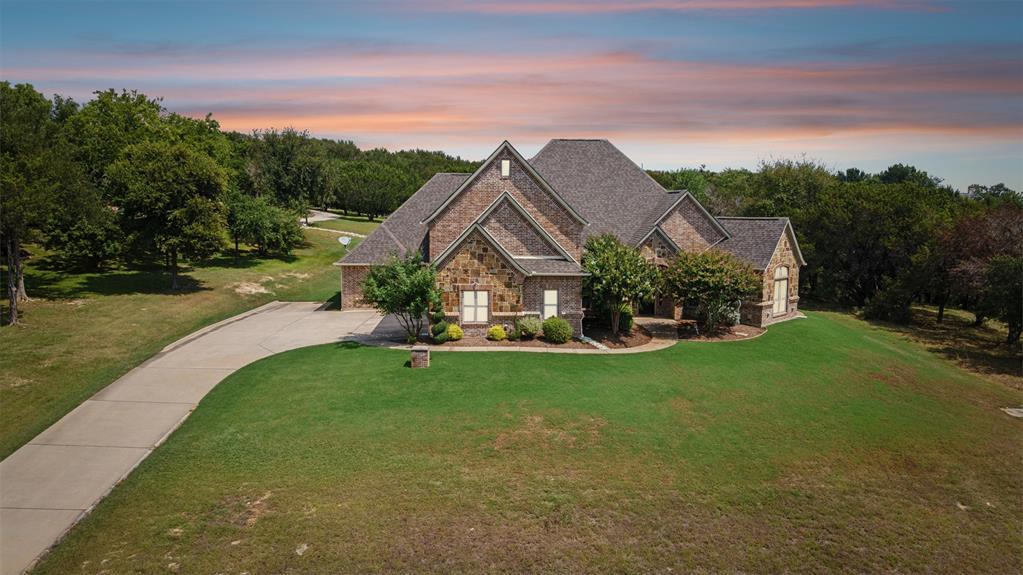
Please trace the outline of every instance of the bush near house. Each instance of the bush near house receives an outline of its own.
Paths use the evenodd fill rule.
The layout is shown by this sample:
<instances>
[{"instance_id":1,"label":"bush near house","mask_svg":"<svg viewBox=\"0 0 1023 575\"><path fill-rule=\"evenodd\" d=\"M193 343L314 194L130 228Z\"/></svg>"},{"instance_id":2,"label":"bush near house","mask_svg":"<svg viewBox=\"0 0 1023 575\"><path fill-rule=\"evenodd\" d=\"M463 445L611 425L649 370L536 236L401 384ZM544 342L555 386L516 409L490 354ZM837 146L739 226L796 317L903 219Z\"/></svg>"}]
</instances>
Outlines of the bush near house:
<instances>
[{"instance_id":1,"label":"bush near house","mask_svg":"<svg viewBox=\"0 0 1023 575\"><path fill-rule=\"evenodd\" d=\"M685 305L699 304L699 319L705 330L712 331L726 324L733 315L737 302L750 296L762 287L760 276L748 265L726 252L712 250L700 253L681 252L674 257L667 269L661 272L663 290Z\"/></svg>"},{"instance_id":2,"label":"bush near house","mask_svg":"<svg viewBox=\"0 0 1023 575\"><path fill-rule=\"evenodd\" d=\"M498 325L494 325L489 328L487 335L487 339L494 341L503 341L508 338L507 334L503 326Z\"/></svg>"},{"instance_id":3,"label":"bush near house","mask_svg":"<svg viewBox=\"0 0 1023 575\"><path fill-rule=\"evenodd\" d=\"M622 329L621 318L623 309L652 295L658 279L657 269L646 261L637 249L622 243L616 236L605 234L588 239L582 265L589 274L585 280L584 289L598 308L606 310L610 317L610 329L615 334Z\"/></svg>"},{"instance_id":4,"label":"bush near house","mask_svg":"<svg viewBox=\"0 0 1023 575\"><path fill-rule=\"evenodd\" d=\"M573 335L573 329L570 323L561 317L553 316L543 321L542 325L544 339L549 342L559 344L569 341Z\"/></svg>"},{"instance_id":5,"label":"bush near house","mask_svg":"<svg viewBox=\"0 0 1023 575\"><path fill-rule=\"evenodd\" d=\"M462 328L456 324L451 324L448 326L447 333L448 339L452 341L456 341L461 340L464 336L464 332Z\"/></svg>"},{"instance_id":6,"label":"bush near house","mask_svg":"<svg viewBox=\"0 0 1023 575\"><path fill-rule=\"evenodd\" d=\"M519 318L516 323L516 328L523 338L528 339L532 339L539 335L542 329L542 322L538 316L526 316L525 317Z\"/></svg>"}]
</instances>

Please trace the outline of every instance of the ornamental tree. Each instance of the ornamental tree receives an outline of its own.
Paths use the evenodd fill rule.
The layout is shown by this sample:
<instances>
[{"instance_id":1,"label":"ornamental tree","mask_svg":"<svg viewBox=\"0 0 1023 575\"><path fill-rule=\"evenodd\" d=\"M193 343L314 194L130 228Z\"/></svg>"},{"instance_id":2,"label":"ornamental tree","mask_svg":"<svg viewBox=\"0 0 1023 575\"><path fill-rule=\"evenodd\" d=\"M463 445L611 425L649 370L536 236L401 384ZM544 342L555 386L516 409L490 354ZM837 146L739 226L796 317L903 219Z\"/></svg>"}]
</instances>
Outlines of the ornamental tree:
<instances>
[{"instance_id":1,"label":"ornamental tree","mask_svg":"<svg viewBox=\"0 0 1023 575\"><path fill-rule=\"evenodd\" d=\"M371 267L363 285L363 295L366 300L382 313L395 315L406 331L408 344L414 343L422 330L425 315L430 308L431 303L440 298L436 285L436 270L433 265L425 263L418 252L402 258L394 256L385 264Z\"/></svg>"},{"instance_id":2,"label":"ornamental tree","mask_svg":"<svg viewBox=\"0 0 1023 575\"><path fill-rule=\"evenodd\" d=\"M711 331L724 324L729 312L737 302L754 294L761 288L761 277L747 264L740 261L730 254L716 250L699 253L680 253L674 257L667 269L662 271L662 285L664 290L669 293L677 300L689 304L698 303L705 328Z\"/></svg>"},{"instance_id":3,"label":"ornamental tree","mask_svg":"<svg viewBox=\"0 0 1023 575\"><path fill-rule=\"evenodd\" d=\"M657 270L645 260L637 249L624 245L614 235L606 234L592 237L586 242L586 251L582 263L585 270L590 274L585 281L585 288L594 300L600 302L610 313L612 334L619 331L622 307L649 297L653 294L657 281Z\"/></svg>"}]
</instances>

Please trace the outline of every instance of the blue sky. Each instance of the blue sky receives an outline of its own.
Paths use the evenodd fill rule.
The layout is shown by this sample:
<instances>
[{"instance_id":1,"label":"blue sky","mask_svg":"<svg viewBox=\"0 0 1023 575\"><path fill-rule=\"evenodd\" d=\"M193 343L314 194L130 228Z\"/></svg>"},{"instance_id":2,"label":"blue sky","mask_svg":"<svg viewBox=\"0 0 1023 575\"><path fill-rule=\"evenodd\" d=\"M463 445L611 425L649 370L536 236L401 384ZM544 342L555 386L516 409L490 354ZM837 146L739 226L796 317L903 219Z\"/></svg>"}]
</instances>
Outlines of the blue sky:
<instances>
[{"instance_id":1,"label":"blue sky","mask_svg":"<svg viewBox=\"0 0 1023 575\"><path fill-rule=\"evenodd\" d=\"M812 0L619 0L374 2L54 2L0 1L0 63L3 80L31 83L46 94L60 93L84 102L97 89L128 88L163 97L167 109L192 115L211 113L229 130L292 126L321 136L352 139L362 146L438 149L479 159L507 138L528 156L551 137L605 137L646 167L752 167L771 158L808 157L838 169L854 166L873 172L897 162L912 163L960 188L972 183L1023 185L1023 2L964 2Z\"/></svg>"}]
</instances>

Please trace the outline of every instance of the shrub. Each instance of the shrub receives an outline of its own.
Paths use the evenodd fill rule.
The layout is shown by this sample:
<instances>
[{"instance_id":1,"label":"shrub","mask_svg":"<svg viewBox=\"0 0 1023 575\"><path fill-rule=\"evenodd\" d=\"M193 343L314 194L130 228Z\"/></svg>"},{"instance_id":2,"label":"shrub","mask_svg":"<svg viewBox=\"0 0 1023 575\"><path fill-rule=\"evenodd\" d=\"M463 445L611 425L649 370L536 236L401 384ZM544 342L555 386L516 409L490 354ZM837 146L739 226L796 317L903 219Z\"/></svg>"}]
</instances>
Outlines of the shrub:
<instances>
[{"instance_id":1,"label":"shrub","mask_svg":"<svg viewBox=\"0 0 1023 575\"><path fill-rule=\"evenodd\" d=\"M521 339L522 335L517 327L511 330L507 335L509 341L518 341Z\"/></svg>"},{"instance_id":2,"label":"shrub","mask_svg":"<svg viewBox=\"0 0 1023 575\"><path fill-rule=\"evenodd\" d=\"M439 321L432 326L431 331L434 336L435 336L441 333L446 333L448 329L449 325L446 321Z\"/></svg>"},{"instance_id":3,"label":"shrub","mask_svg":"<svg viewBox=\"0 0 1023 575\"><path fill-rule=\"evenodd\" d=\"M691 305L698 302L702 325L710 332L734 320L738 301L757 293L762 286L761 276L748 265L726 252L713 250L699 253L682 252L676 255L667 269L662 271L663 286L676 300Z\"/></svg>"},{"instance_id":4,"label":"shrub","mask_svg":"<svg viewBox=\"0 0 1023 575\"><path fill-rule=\"evenodd\" d=\"M462 328L456 324L449 324L447 331L447 335L449 340L453 341L457 341L462 339L464 335L464 332Z\"/></svg>"},{"instance_id":5,"label":"shrub","mask_svg":"<svg viewBox=\"0 0 1023 575\"><path fill-rule=\"evenodd\" d=\"M434 342L438 344L443 344L449 340L448 332L446 330L436 333L434 333L433 338Z\"/></svg>"},{"instance_id":6,"label":"shrub","mask_svg":"<svg viewBox=\"0 0 1023 575\"><path fill-rule=\"evenodd\" d=\"M487 339L494 341L502 341L507 339L507 334L503 326L499 325L495 325L490 327L487 334Z\"/></svg>"},{"instance_id":7,"label":"shrub","mask_svg":"<svg viewBox=\"0 0 1023 575\"><path fill-rule=\"evenodd\" d=\"M542 322L544 339L547 341L553 343L559 344L567 342L573 335L573 330L571 326L564 318L553 316Z\"/></svg>"},{"instance_id":8,"label":"shrub","mask_svg":"<svg viewBox=\"0 0 1023 575\"><path fill-rule=\"evenodd\" d=\"M538 316L525 316L517 320L516 327L522 338L529 339L535 338L540 332L542 328L542 323Z\"/></svg>"},{"instance_id":9,"label":"shrub","mask_svg":"<svg viewBox=\"0 0 1023 575\"><path fill-rule=\"evenodd\" d=\"M430 313L430 320L435 324L445 323L445 319L446 315L443 309L436 309Z\"/></svg>"},{"instance_id":10,"label":"shrub","mask_svg":"<svg viewBox=\"0 0 1023 575\"><path fill-rule=\"evenodd\" d=\"M653 294L658 280L657 268L647 262L637 249L621 243L614 235L605 235L588 238L582 264L589 274L584 283L584 292L589 295L591 301L596 302L605 307L610 315L612 332L617 332L622 329L621 314L624 304L643 300Z\"/></svg>"},{"instance_id":11,"label":"shrub","mask_svg":"<svg viewBox=\"0 0 1023 575\"><path fill-rule=\"evenodd\" d=\"M403 258L393 256L386 264L372 266L367 277L363 282L364 299L384 315L393 314L406 331L409 342L414 342L422 331L424 316L430 308L430 303L437 300L436 271L434 265L425 265L420 254L416 253Z\"/></svg>"}]
</instances>

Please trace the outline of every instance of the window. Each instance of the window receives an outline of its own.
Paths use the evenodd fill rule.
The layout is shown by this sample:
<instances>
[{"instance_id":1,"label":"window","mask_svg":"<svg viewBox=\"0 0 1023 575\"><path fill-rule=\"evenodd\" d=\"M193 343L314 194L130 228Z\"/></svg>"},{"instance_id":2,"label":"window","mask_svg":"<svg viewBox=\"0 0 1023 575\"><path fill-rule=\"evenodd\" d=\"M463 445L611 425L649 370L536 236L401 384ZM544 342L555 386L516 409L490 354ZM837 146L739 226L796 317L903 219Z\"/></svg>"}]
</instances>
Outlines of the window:
<instances>
[{"instance_id":1,"label":"window","mask_svg":"<svg viewBox=\"0 0 1023 575\"><path fill-rule=\"evenodd\" d=\"M554 289L543 291L542 314L542 319L546 319L558 315L558 290Z\"/></svg>"},{"instance_id":2,"label":"window","mask_svg":"<svg viewBox=\"0 0 1023 575\"><path fill-rule=\"evenodd\" d=\"M510 176L510 160L504 159L501 162L501 176L506 178Z\"/></svg>"},{"instance_id":3,"label":"window","mask_svg":"<svg viewBox=\"0 0 1023 575\"><path fill-rule=\"evenodd\" d=\"M462 291L462 307L461 318L463 323L487 323L489 314L489 303L487 291Z\"/></svg>"},{"instance_id":4,"label":"window","mask_svg":"<svg viewBox=\"0 0 1023 575\"><path fill-rule=\"evenodd\" d=\"M780 315L787 312L788 296L788 268L783 266L776 269L774 275L773 314Z\"/></svg>"}]
</instances>

